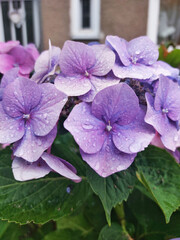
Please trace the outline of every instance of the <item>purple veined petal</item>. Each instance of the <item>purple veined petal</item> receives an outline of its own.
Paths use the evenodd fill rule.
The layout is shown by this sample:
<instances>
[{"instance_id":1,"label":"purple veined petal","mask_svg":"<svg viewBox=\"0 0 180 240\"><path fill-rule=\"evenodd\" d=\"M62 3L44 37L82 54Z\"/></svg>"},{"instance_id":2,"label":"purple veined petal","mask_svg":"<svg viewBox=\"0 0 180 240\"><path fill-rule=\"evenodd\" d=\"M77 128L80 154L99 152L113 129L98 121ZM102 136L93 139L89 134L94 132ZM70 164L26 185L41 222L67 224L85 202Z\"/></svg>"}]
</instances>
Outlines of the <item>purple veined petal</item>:
<instances>
[{"instance_id":1,"label":"purple veined petal","mask_svg":"<svg viewBox=\"0 0 180 240\"><path fill-rule=\"evenodd\" d=\"M92 87L90 91L83 95L79 97L82 101L88 102L92 102L94 99L94 98L98 92L107 87L118 84L120 80L114 76L110 76L109 74L103 77L99 77L91 76L90 80L91 82Z\"/></svg>"},{"instance_id":2,"label":"purple veined petal","mask_svg":"<svg viewBox=\"0 0 180 240\"><path fill-rule=\"evenodd\" d=\"M148 79L152 77L153 73L153 71L151 67L143 65L144 64L132 64L126 67L125 66L121 66L119 62L117 60L112 70L115 76L117 76L119 78L126 78L143 79Z\"/></svg>"},{"instance_id":3,"label":"purple veined petal","mask_svg":"<svg viewBox=\"0 0 180 240\"><path fill-rule=\"evenodd\" d=\"M120 152L115 146L112 141L111 137L108 137L104 143L101 149L101 150L94 154L88 154L84 152L80 148L80 152L83 159L85 161L89 164L92 169L96 171L99 175L103 177L107 177L112 174L126 169L131 165L134 160L136 156L136 154L128 154Z\"/></svg>"},{"instance_id":4,"label":"purple veined petal","mask_svg":"<svg viewBox=\"0 0 180 240\"><path fill-rule=\"evenodd\" d=\"M96 58L94 52L91 47L83 43L71 41L66 41L62 49L60 57L60 68L62 72L62 73L68 76L72 76L80 74L85 74L86 71L94 66L96 62Z\"/></svg>"},{"instance_id":5,"label":"purple veined petal","mask_svg":"<svg viewBox=\"0 0 180 240\"><path fill-rule=\"evenodd\" d=\"M12 169L14 177L17 181L25 181L29 180L36 179L46 176L51 170L51 168L41 159L37 160L36 162L30 163L25 160L21 158L15 157L12 164Z\"/></svg>"},{"instance_id":6,"label":"purple veined petal","mask_svg":"<svg viewBox=\"0 0 180 240\"><path fill-rule=\"evenodd\" d=\"M115 62L115 55L113 51L105 45L103 44L99 44L97 45L90 46L93 50L96 57L96 62L95 64L88 72L92 74L92 75L99 76L103 76L107 74L112 68Z\"/></svg>"},{"instance_id":7,"label":"purple veined petal","mask_svg":"<svg viewBox=\"0 0 180 240\"><path fill-rule=\"evenodd\" d=\"M55 87L59 90L63 92L69 96L79 96L84 94L90 91L92 86L91 87L91 83L89 79L90 78L83 77L82 75L78 75L73 77L65 76L62 74L61 74L57 76L55 80Z\"/></svg>"},{"instance_id":8,"label":"purple veined petal","mask_svg":"<svg viewBox=\"0 0 180 240\"><path fill-rule=\"evenodd\" d=\"M24 159L29 162L34 162L38 160L41 156L43 152L49 148L52 144L56 136L57 131L57 127L55 126L51 132L45 136L41 137L40 136L36 136L33 132L32 126L28 124L26 124L26 130L24 135L23 138L14 144L14 150L13 152L14 156L23 158Z\"/></svg>"},{"instance_id":9,"label":"purple veined petal","mask_svg":"<svg viewBox=\"0 0 180 240\"><path fill-rule=\"evenodd\" d=\"M9 143L9 144L17 141L23 137L25 131L24 128L24 122L21 120L15 119L8 116L4 111L1 102L0 104L0 143L4 144L5 143Z\"/></svg>"},{"instance_id":10,"label":"purple veined petal","mask_svg":"<svg viewBox=\"0 0 180 240\"><path fill-rule=\"evenodd\" d=\"M41 90L39 86L39 85L32 81L27 78L21 77L19 77L7 86L4 91L3 96L2 104L5 111L9 116L14 117L19 117L23 115L23 113L25 114L29 114L31 109L35 108L39 103L41 98Z\"/></svg>"},{"instance_id":11,"label":"purple veined petal","mask_svg":"<svg viewBox=\"0 0 180 240\"><path fill-rule=\"evenodd\" d=\"M92 115L90 105L89 105L85 103L80 103L74 107L67 119L64 123L64 127L72 134L75 140L82 150L87 153L94 153L98 152L101 148L107 136L106 132L105 131L105 125L103 121L101 121Z\"/></svg>"},{"instance_id":12,"label":"purple veined petal","mask_svg":"<svg viewBox=\"0 0 180 240\"><path fill-rule=\"evenodd\" d=\"M18 78L19 74L18 75L19 71L19 68L12 68L12 69L6 72L3 76L1 80L1 88L4 88L12 82L17 78Z\"/></svg>"},{"instance_id":13,"label":"purple veined petal","mask_svg":"<svg viewBox=\"0 0 180 240\"><path fill-rule=\"evenodd\" d=\"M119 83L119 84L106 88L99 92L94 99L93 103L92 104L92 114L96 117L101 120L105 120L106 123L110 122L110 124L112 124L116 121L118 121L120 125L125 125L129 123L134 119L136 115L139 110L139 102L138 98L133 90L125 83Z\"/></svg>"},{"instance_id":14,"label":"purple veined petal","mask_svg":"<svg viewBox=\"0 0 180 240\"><path fill-rule=\"evenodd\" d=\"M9 41L5 42L0 42L0 54L8 53L11 49L19 45L21 43L18 41Z\"/></svg>"},{"instance_id":15,"label":"purple veined petal","mask_svg":"<svg viewBox=\"0 0 180 240\"><path fill-rule=\"evenodd\" d=\"M69 163L64 164L66 161L58 157L52 155L45 152L44 152L41 157L51 169L63 176L74 181L74 182L78 182L77 183L81 181L81 179L80 177L76 175L74 171L72 171L72 164L70 168L68 166Z\"/></svg>"},{"instance_id":16,"label":"purple veined petal","mask_svg":"<svg viewBox=\"0 0 180 240\"><path fill-rule=\"evenodd\" d=\"M53 129L57 122L62 109L64 106L67 100L67 96L63 93L56 89L56 87L52 84L48 83L44 83L39 85L38 85L41 91L41 99L37 107L32 110L31 113L31 117L30 121L33 128L34 134L37 136L44 136L46 135Z\"/></svg>"},{"instance_id":17,"label":"purple veined petal","mask_svg":"<svg viewBox=\"0 0 180 240\"><path fill-rule=\"evenodd\" d=\"M174 121L178 121L180 118L180 89L178 83L173 81L173 80L161 75L159 79L159 82L155 98L154 105L155 110L160 111L163 113L163 110L167 112L167 116L172 120Z\"/></svg>"},{"instance_id":18,"label":"purple veined petal","mask_svg":"<svg viewBox=\"0 0 180 240\"><path fill-rule=\"evenodd\" d=\"M151 77L151 81L156 80L158 79L161 74L165 76L171 77L176 79L178 77L179 73L179 69L175 68L171 66L165 62L161 61L158 61L154 63L151 67L153 70L153 76Z\"/></svg>"},{"instance_id":19,"label":"purple veined petal","mask_svg":"<svg viewBox=\"0 0 180 240\"><path fill-rule=\"evenodd\" d=\"M26 50L30 53L34 60L35 62L36 60L39 56L39 53L35 45L36 44L29 43L31 44L29 44L26 46L25 47Z\"/></svg>"},{"instance_id":20,"label":"purple veined petal","mask_svg":"<svg viewBox=\"0 0 180 240\"><path fill-rule=\"evenodd\" d=\"M110 36L110 35L106 37L106 45L110 46L112 49L116 51L121 61L124 66L129 66L131 63L129 54L127 50L127 41L125 39L117 37L118 36Z\"/></svg>"},{"instance_id":21,"label":"purple veined petal","mask_svg":"<svg viewBox=\"0 0 180 240\"><path fill-rule=\"evenodd\" d=\"M127 43L127 49L129 54L132 58L133 60L134 58L138 61L136 62L147 65L151 65L157 61L159 54L157 45L151 41L149 37L145 36L143 36L134 39Z\"/></svg>"},{"instance_id":22,"label":"purple veined petal","mask_svg":"<svg viewBox=\"0 0 180 240\"><path fill-rule=\"evenodd\" d=\"M43 83L43 82L48 76L49 75L47 71L45 72L46 71L42 72L35 72L30 79L33 81L34 81L39 84L42 83Z\"/></svg>"},{"instance_id":23,"label":"purple veined petal","mask_svg":"<svg viewBox=\"0 0 180 240\"><path fill-rule=\"evenodd\" d=\"M154 100L152 96L148 93L146 93L147 111L145 118L145 122L153 126L156 130L161 136L161 139L166 148L171 149L169 150L175 151L178 141L179 138L177 129L175 125L171 122L170 121L166 115L159 111L156 111L154 108Z\"/></svg>"},{"instance_id":24,"label":"purple veined petal","mask_svg":"<svg viewBox=\"0 0 180 240\"><path fill-rule=\"evenodd\" d=\"M14 61L15 63L14 57L7 54L0 54L0 71L3 75L5 73L14 67Z\"/></svg>"},{"instance_id":25,"label":"purple veined petal","mask_svg":"<svg viewBox=\"0 0 180 240\"><path fill-rule=\"evenodd\" d=\"M143 150L150 144L152 140L155 135L155 132L152 126L144 122L145 111L141 109L138 110L136 114L137 115L132 122L128 125L121 126L115 123L113 126L113 141L115 145L120 151L131 154L133 153L137 153Z\"/></svg>"},{"instance_id":26,"label":"purple veined petal","mask_svg":"<svg viewBox=\"0 0 180 240\"><path fill-rule=\"evenodd\" d=\"M19 45L19 46L13 48L9 53L10 55L14 57L15 63L18 67L19 65L19 70L22 75L25 75L31 73L32 69L33 71L35 61L33 57L23 46Z\"/></svg>"}]
</instances>

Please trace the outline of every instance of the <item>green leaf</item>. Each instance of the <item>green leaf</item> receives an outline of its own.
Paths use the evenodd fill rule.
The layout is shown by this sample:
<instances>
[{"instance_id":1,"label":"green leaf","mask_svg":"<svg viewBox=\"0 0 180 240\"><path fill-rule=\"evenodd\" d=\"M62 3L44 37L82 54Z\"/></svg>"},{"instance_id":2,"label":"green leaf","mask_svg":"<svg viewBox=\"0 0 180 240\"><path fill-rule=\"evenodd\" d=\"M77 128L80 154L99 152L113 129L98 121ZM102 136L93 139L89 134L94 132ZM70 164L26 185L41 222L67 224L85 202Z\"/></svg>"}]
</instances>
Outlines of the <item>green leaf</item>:
<instances>
[{"instance_id":1,"label":"green leaf","mask_svg":"<svg viewBox=\"0 0 180 240\"><path fill-rule=\"evenodd\" d=\"M50 173L47 177L36 180L29 181L23 182L19 182L14 179L11 168L12 161L11 160L11 154L12 154L10 150L6 149L0 152L0 218L3 219L13 221L24 224L32 221L38 223L44 223L52 219L55 220L59 218L70 214L81 206L92 192L86 180L85 171L83 176L83 168L81 165L82 160L79 162L79 157L75 152L71 151L71 156L76 162L76 166L80 163L81 175L83 179L81 183L75 183L55 173ZM60 146L60 148L62 147L60 143L56 143L56 147ZM67 191L67 187L72 191ZM63 136L60 138L63 139Z\"/></svg>"},{"instance_id":2,"label":"green leaf","mask_svg":"<svg viewBox=\"0 0 180 240\"><path fill-rule=\"evenodd\" d=\"M63 230L57 230L51 233L46 236L45 237L43 240L79 240L83 239L81 237L81 233L78 231L74 231L69 229L65 229Z\"/></svg>"},{"instance_id":3,"label":"green leaf","mask_svg":"<svg viewBox=\"0 0 180 240\"><path fill-rule=\"evenodd\" d=\"M98 240L126 240L130 239L128 237L123 231L120 225L116 223L112 223L111 227L110 228L107 224L105 227L104 226L99 235L99 236Z\"/></svg>"},{"instance_id":4,"label":"green leaf","mask_svg":"<svg viewBox=\"0 0 180 240\"><path fill-rule=\"evenodd\" d=\"M159 60L165 61L166 62L172 66L175 67L179 67L180 65L180 49L175 49L172 51L168 53L166 48L165 46L161 46L159 49Z\"/></svg>"},{"instance_id":5,"label":"green leaf","mask_svg":"<svg viewBox=\"0 0 180 240\"><path fill-rule=\"evenodd\" d=\"M166 223L162 212L156 203L143 194L138 190L134 190L132 194L129 197L126 206L126 218L127 220L132 222L133 220L133 223L136 227L136 236L134 236L136 240L167 240L180 236L180 212L178 211L177 211L172 215L171 220L167 225ZM130 210L135 218L134 219L128 214Z\"/></svg>"},{"instance_id":6,"label":"green leaf","mask_svg":"<svg viewBox=\"0 0 180 240\"><path fill-rule=\"evenodd\" d=\"M175 160L167 151L153 146L149 146L144 152L139 153L136 161L136 165L138 170L139 180L143 183L146 188L163 211L167 223L169 222L171 214L179 208L180 204L180 167Z\"/></svg>"},{"instance_id":7,"label":"green leaf","mask_svg":"<svg viewBox=\"0 0 180 240\"><path fill-rule=\"evenodd\" d=\"M116 206L117 204L122 202L123 200L127 200L128 197L134 186L136 180L135 176L135 172L133 167L128 168L126 171L122 171L112 175L106 178L101 177L88 167L87 168L87 178L94 192L98 195L102 202L103 206L105 210L107 220L109 225L111 224L111 212L112 208Z\"/></svg>"}]
</instances>

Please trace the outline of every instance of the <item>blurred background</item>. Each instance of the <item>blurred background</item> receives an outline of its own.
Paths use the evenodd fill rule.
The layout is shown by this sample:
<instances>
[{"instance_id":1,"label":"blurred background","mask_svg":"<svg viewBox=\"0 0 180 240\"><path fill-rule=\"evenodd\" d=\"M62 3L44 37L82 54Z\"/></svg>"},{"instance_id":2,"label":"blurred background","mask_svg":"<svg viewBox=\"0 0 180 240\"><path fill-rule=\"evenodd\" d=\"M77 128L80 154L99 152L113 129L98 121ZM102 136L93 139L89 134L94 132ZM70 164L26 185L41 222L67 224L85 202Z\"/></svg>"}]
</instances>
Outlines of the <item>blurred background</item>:
<instances>
[{"instance_id":1,"label":"blurred background","mask_svg":"<svg viewBox=\"0 0 180 240\"><path fill-rule=\"evenodd\" d=\"M106 35L117 35L128 40L143 35L148 35L155 43L159 44L162 42L171 41L180 46L180 0L21 0L17 1L13 0L0 0L0 41L18 40L24 45L31 42L35 43L39 50L48 49L48 40L51 39L52 44L58 46L62 47L64 42L68 39L78 40L86 42L91 41L97 41L104 42Z\"/></svg>"}]
</instances>

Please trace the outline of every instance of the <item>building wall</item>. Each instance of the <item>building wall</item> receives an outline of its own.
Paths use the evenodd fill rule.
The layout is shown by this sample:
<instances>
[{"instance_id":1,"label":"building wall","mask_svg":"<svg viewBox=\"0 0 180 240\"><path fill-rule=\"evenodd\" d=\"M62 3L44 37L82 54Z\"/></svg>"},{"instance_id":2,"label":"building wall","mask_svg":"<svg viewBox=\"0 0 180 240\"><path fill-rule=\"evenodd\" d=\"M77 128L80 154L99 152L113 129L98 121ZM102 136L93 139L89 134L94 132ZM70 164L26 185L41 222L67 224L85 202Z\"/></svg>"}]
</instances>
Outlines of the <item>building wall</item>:
<instances>
[{"instance_id":1,"label":"building wall","mask_svg":"<svg viewBox=\"0 0 180 240\"><path fill-rule=\"evenodd\" d=\"M117 35L126 39L129 40L135 37L146 34L147 16L148 0L101 0L101 42L104 42L105 36L109 34L113 35ZM41 18L43 46L44 49L48 49L48 39L51 39L53 45L62 47L65 40L70 39L70 0L41 0Z\"/></svg>"}]
</instances>

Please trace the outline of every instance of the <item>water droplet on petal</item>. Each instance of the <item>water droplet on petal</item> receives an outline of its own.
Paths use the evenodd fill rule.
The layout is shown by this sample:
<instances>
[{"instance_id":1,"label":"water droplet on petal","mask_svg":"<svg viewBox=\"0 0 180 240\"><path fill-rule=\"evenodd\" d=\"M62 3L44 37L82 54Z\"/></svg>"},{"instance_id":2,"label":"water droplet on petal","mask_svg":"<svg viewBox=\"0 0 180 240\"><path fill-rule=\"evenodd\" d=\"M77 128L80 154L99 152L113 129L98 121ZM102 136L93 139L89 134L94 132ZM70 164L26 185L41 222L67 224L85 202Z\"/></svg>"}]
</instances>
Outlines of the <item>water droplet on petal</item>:
<instances>
[{"instance_id":1,"label":"water droplet on petal","mask_svg":"<svg viewBox=\"0 0 180 240\"><path fill-rule=\"evenodd\" d=\"M93 125L92 125L88 123L88 124L85 123L81 126L85 129L88 130L93 129Z\"/></svg>"},{"instance_id":2,"label":"water droplet on petal","mask_svg":"<svg viewBox=\"0 0 180 240\"><path fill-rule=\"evenodd\" d=\"M135 142L134 143L130 145L129 149L132 153L136 153L140 151L141 151L141 145L139 143Z\"/></svg>"}]
</instances>

